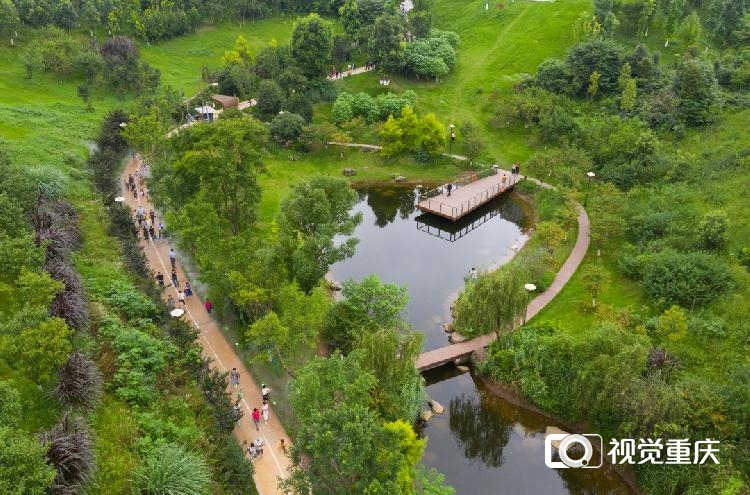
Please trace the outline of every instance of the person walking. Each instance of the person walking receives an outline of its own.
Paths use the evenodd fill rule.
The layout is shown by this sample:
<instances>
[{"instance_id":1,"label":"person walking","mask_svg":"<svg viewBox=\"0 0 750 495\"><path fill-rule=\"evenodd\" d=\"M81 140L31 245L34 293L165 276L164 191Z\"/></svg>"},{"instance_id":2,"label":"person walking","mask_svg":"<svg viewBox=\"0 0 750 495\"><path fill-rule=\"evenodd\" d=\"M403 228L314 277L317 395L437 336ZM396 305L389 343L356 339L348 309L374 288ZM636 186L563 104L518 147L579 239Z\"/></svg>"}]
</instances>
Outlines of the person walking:
<instances>
[{"instance_id":1,"label":"person walking","mask_svg":"<svg viewBox=\"0 0 750 495\"><path fill-rule=\"evenodd\" d=\"M184 290L186 298L187 297L189 297L193 295L192 289L190 284L188 280L187 282L186 280Z\"/></svg>"},{"instance_id":2,"label":"person walking","mask_svg":"<svg viewBox=\"0 0 750 495\"><path fill-rule=\"evenodd\" d=\"M150 235L152 239L157 239L155 230L153 224L151 224L148 229L149 235Z\"/></svg>"},{"instance_id":3,"label":"person walking","mask_svg":"<svg viewBox=\"0 0 750 495\"><path fill-rule=\"evenodd\" d=\"M264 422L267 426L269 419L269 405L267 400L263 400L262 410L262 414L264 421Z\"/></svg>"},{"instance_id":4,"label":"person walking","mask_svg":"<svg viewBox=\"0 0 750 495\"><path fill-rule=\"evenodd\" d=\"M262 438L258 437L257 436L254 443L258 452L258 456L261 457L263 456L263 448L264 442Z\"/></svg>"},{"instance_id":5,"label":"person walking","mask_svg":"<svg viewBox=\"0 0 750 495\"><path fill-rule=\"evenodd\" d=\"M170 248L168 255L169 259L170 259L171 267L173 271L176 269L176 254L174 250L174 248Z\"/></svg>"},{"instance_id":6,"label":"person walking","mask_svg":"<svg viewBox=\"0 0 750 495\"><path fill-rule=\"evenodd\" d=\"M160 288L163 289L164 287L164 276L161 272L157 272L156 277L157 282Z\"/></svg>"},{"instance_id":7,"label":"person walking","mask_svg":"<svg viewBox=\"0 0 750 495\"><path fill-rule=\"evenodd\" d=\"M172 269L171 278L172 284L175 289L176 289L179 287L179 283L177 275L175 270L174 268Z\"/></svg>"},{"instance_id":8,"label":"person walking","mask_svg":"<svg viewBox=\"0 0 750 495\"><path fill-rule=\"evenodd\" d=\"M204 302L204 307L207 313L211 314L213 307L213 303L209 300L211 299L206 298Z\"/></svg>"},{"instance_id":9,"label":"person walking","mask_svg":"<svg viewBox=\"0 0 750 495\"><path fill-rule=\"evenodd\" d=\"M256 429L256 431L259 431L260 416L260 412L257 408L253 408L252 415L251 413L252 420L255 425Z\"/></svg>"},{"instance_id":10,"label":"person walking","mask_svg":"<svg viewBox=\"0 0 750 495\"><path fill-rule=\"evenodd\" d=\"M262 398L263 401L268 402L269 400L270 389L266 384L262 384L261 390Z\"/></svg>"},{"instance_id":11,"label":"person walking","mask_svg":"<svg viewBox=\"0 0 750 495\"><path fill-rule=\"evenodd\" d=\"M158 229L158 235L159 239L163 238L165 227L163 223L161 222L159 222Z\"/></svg>"},{"instance_id":12,"label":"person walking","mask_svg":"<svg viewBox=\"0 0 750 495\"><path fill-rule=\"evenodd\" d=\"M152 224L155 224L155 219L156 217L155 212L153 208L151 208L149 214Z\"/></svg>"},{"instance_id":13,"label":"person walking","mask_svg":"<svg viewBox=\"0 0 750 495\"><path fill-rule=\"evenodd\" d=\"M251 442L250 445L247 450L248 456L252 462L257 455L257 450L254 444L254 442Z\"/></svg>"},{"instance_id":14,"label":"person walking","mask_svg":"<svg viewBox=\"0 0 750 495\"><path fill-rule=\"evenodd\" d=\"M503 191L506 187L507 181L507 175L505 174L504 173L501 180L502 186Z\"/></svg>"},{"instance_id":15,"label":"person walking","mask_svg":"<svg viewBox=\"0 0 750 495\"><path fill-rule=\"evenodd\" d=\"M170 295L169 294L166 304L169 310L171 310L175 309L175 303L174 298Z\"/></svg>"},{"instance_id":16,"label":"person walking","mask_svg":"<svg viewBox=\"0 0 750 495\"><path fill-rule=\"evenodd\" d=\"M179 303L184 310L185 307L185 293L182 291L178 291L177 298L177 299Z\"/></svg>"},{"instance_id":17,"label":"person walking","mask_svg":"<svg viewBox=\"0 0 750 495\"><path fill-rule=\"evenodd\" d=\"M447 191L447 196L449 197L451 196L451 192L453 188L453 187L452 183L448 183L446 187Z\"/></svg>"},{"instance_id":18,"label":"person walking","mask_svg":"<svg viewBox=\"0 0 750 495\"><path fill-rule=\"evenodd\" d=\"M230 372L230 384L235 388L239 387L240 383L240 376L238 371L236 368L232 368Z\"/></svg>"}]
</instances>

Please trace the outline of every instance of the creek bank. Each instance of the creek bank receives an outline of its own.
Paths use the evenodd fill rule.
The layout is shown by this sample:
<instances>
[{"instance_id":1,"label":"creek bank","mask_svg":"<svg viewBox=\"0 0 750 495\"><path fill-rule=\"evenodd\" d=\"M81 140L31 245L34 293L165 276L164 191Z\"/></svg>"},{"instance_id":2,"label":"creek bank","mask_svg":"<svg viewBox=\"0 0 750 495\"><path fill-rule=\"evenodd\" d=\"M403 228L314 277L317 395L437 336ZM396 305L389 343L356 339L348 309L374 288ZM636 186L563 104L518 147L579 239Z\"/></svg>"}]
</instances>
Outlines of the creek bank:
<instances>
[{"instance_id":1,"label":"creek bank","mask_svg":"<svg viewBox=\"0 0 750 495\"><path fill-rule=\"evenodd\" d=\"M490 391L492 395L525 411L537 415L546 419L554 426L561 428L567 432L574 434L579 433L591 432L592 428L583 422L572 422L544 410L518 393L514 388L505 383L492 380L478 371L478 356L472 355L470 364L476 378ZM634 495L642 495L635 473L628 469L624 469L619 465L609 463L606 458L606 452L602 452L604 463L610 466L627 485L632 491Z\"/></svg>"}]
</instances>

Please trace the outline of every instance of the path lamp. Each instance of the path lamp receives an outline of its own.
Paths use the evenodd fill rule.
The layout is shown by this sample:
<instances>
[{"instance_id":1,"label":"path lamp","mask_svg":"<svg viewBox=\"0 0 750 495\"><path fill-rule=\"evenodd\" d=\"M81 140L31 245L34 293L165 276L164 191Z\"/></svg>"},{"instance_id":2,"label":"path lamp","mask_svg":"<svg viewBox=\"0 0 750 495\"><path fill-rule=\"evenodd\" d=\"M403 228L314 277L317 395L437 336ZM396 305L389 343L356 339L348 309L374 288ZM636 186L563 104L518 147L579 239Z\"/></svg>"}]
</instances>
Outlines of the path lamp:
<instances>
[{"instance_id":1,"label":"path lamp","mask_svg":"<svg viewBox=\"0 0 750 495\"><path fill-rule=\"evenodd\" d=\"M587 205L588 196L591 182L592 178L596 177L595 176L595 172L590 171L585 174L588 176L588 180L585 198L583 206L586 207Z\"/></svg>"},{"instance_id":2,"label":"path lamp","mask_svg":"<svg viewBox=\"0 0 750 495\"><path fill-rule=\"evenodd\" d=\"M456 126L452 123L448 125L450 130L449 139L449 153L452 154L452 148L453 142L455 142L456 135L454 130Z\"/></svg>"},{"instance_id":3,"label":"path lamp","mask_svg":"<svg viewBox=\"0 0 750 495\"><path fill-rule=\"evenodd\" d=\"M527 316L531 293L535 291L537 287L533 284L532 283L528 283L524 285L524 287L527 291L527 298L526 311L524 312L523 325L525 325Z\"/></svg>"}]
</instances>

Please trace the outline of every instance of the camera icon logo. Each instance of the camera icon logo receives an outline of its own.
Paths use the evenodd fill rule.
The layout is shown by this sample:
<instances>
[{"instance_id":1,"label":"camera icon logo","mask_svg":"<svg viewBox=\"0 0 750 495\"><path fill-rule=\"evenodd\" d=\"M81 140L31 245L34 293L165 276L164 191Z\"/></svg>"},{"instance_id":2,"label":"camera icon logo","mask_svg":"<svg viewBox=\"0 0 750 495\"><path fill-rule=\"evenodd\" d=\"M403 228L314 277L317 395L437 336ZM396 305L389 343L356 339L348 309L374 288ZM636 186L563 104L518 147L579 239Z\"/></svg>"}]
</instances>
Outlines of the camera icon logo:
<instances>
[{"instance_id":1,"label":"camera icon logo","mask_svg":"<svg viewBox=\"0 0 750 495\"><path fill-rule=\"evenodd\" d=\"M554 434L550 433L545 438L545 463L548 467L557 469L564 468L599 468L602 464L602 456L603 442L601 436L596 434ZM579 445L583 450L583 455L577 459L571 459L567 450L574 445ZM553 447L557 447L560 461L553 461Z\"/></svg>"}]
</instances>

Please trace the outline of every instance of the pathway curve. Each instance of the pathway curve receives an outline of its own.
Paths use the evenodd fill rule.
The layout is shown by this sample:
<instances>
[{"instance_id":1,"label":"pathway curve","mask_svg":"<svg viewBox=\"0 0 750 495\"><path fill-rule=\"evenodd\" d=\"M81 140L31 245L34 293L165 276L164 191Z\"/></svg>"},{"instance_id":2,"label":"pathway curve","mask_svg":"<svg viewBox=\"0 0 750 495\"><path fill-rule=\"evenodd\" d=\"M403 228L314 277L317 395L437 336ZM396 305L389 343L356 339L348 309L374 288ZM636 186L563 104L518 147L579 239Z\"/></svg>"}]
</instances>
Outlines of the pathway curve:
<instances>
[{"instance_id":1,"label":"pathway curve","mask_svg":"<svg viewBox=\"0 0 750 495\"><path fill-rule=\"evenodd\" d=\"M282 494L278 487L278 477L286 477L289 460L280 443L282 438L287 446L292 444L271 405L268 425L261 420L260 432L255 430L251 417L251 412L254 407L260 409L262 404L260 388L255 382L231 343L221 331L217 320L205 310L200 296L196 290L197 284L191 283L194 295L186 298L185 315L199 331L199 337L204 356L214 359L211 366L224 372L236 367L240 374L240 386L238 390L229 390L233 397L242 397L241 404L244 414L233 433L240 443L249 443L260 437L264 442L264 456L254 460L255 473L254 478L259 495ZM167 240L158 240L149 239L139 241L153 272L159 271L165 275L165 289L162 296L165 300L171 294L177 300L177 289L169 282L171 271L168 253L171 246ZM135 175L139 165L134 159L130 159L122 174L121 187L128 206L134 211L142 204L123 186L129 174ZM176 269L180 286L184 287L186 272L178 259ZM147 213L153 207L147 194L141 202ZM142 188L147 193L149 189L143 184Z\"/></svg>"},{"instance_id":2,"label":"pathway curve","mask_svg":"<svg viewBox=\"0 0 750 495\"><path fill-rule=\"evenodd\" d=\"M580 204L576 203L578 211L578 232L576 242L570 254L557 273L552 283L548 289L533 299L528 305L524 321L528 321L535 316L550 302L558 295L576 271L585 257L590 241L590 221L584 208ZM452 344L436 349L422 353L418 358L416 365L418 369L424 370L469 354L474 351L485 347L495 340L495 334L491 333L475 339L456 344ZM376 145L357 143L328 142L327 144L378 150L382 148ZM523 177L545 188L556 189L553 185L525 176ZM469 158L459 155L446 155L457 160L466 160Z\"/></svg>"}]
</instances>

